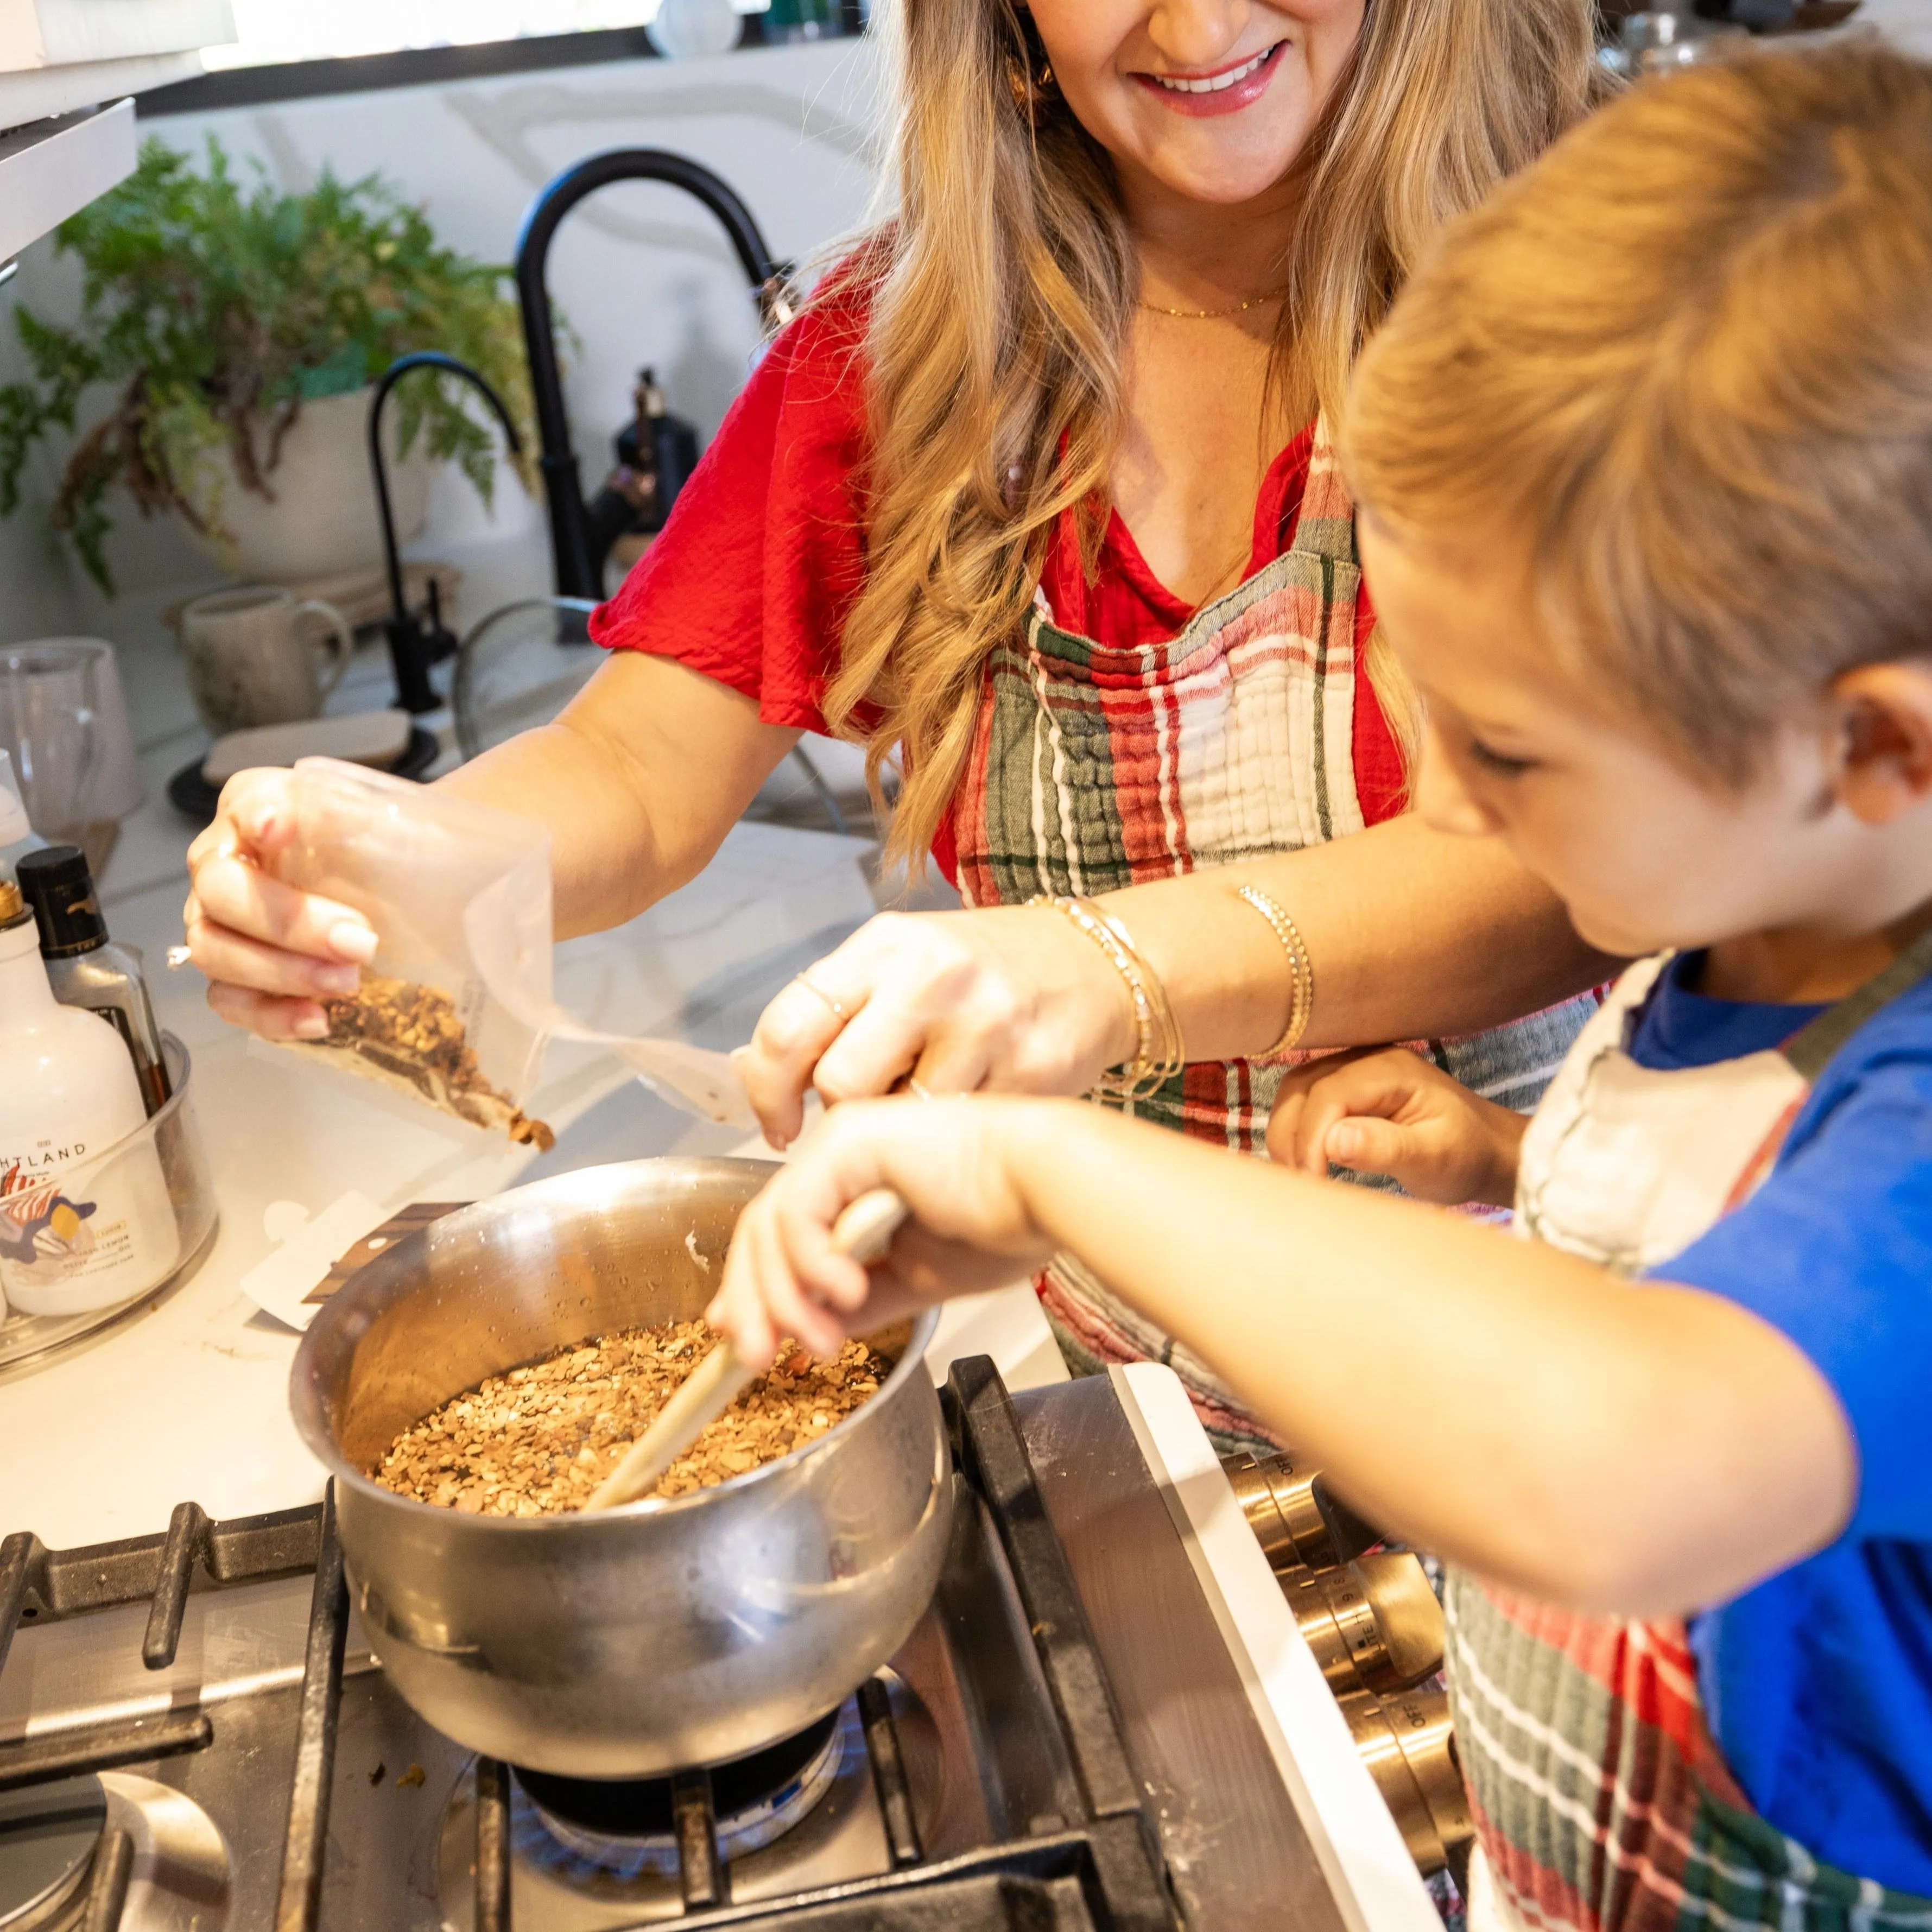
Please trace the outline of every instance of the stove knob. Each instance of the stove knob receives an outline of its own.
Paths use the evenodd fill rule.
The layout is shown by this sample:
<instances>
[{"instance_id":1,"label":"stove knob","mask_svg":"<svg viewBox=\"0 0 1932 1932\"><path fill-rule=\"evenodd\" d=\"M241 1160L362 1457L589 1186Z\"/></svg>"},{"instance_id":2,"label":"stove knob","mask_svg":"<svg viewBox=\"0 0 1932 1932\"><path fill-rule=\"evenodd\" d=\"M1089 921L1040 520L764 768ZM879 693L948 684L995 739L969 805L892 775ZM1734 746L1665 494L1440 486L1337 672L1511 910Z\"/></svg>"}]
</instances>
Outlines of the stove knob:
<instances>
[{"instance_id":1,"label":"stove knob","mask_svg":"<svg viewBox=\"0 0 1932 1932\"><path fill-rule=\"evenodd\" d=\"M1384 1703L1366 1694L1349 1694L1338 1699L1358 1751L1393 1816L1412 1858L1425 1875L1442 1868L1452 1853L1474 1834L1455 1748L1447 1696L1438 1690L1418 1691Z\"/></svg>"},{"instance_id":2,"label":"stove knob","mask_svg":"<svg viewBox=\"0 0 1932 1932\"><path fill-rule=\"evenodd\" d=\"M1355 1648L1334 1608L1323 1577L1297 1564L1277 1571L1278 1582L1298 1628L1331 1690L1339 1696L1346 1693L1362 1694L1366 1686L1357 1669Z\"/></svg>"},{"instance_id":3,"label":"stove knob","mask_svg":"<svg viewBox=\"0 0 1932 1932\"><path fill-rule=\"evenodd\" d=\"M1448 1695L1440 1690L1421 1690L1382 1700L1382 1713L1428 1807L1432 1822L1448 1854L1472 1839L1474 1829L1456 1746Z\"/></svg>"},{"instance_id":4,"label":"stove knob","mask_svg":"<svg viewBox=\"0 0 1932 1932\"><path fill-rule=\"evenodd\" d=\"M1371 1689L1384 1694L1406 1689L1442 1669L1447 1634L1442 1609L1420 1559L1412 1552L1382 1550L1360 1556L1347 1569L1367 1607L1377 1644L1374 1654L1357 1661Z\"/></svg>"},{"instance_id":5,"label":"stove knob","mask_svg":"<svg viewBox=\"0 0 1932 1932\"><path fill-rule=\"evenodd\" d=\"M1297 1484L1285 1458L1274 1457L1260 1462L1250 1456L1227 1458L1222 1464L1238 1500L1270 1566L1277 1574L1303 1562L1294 1529L1281 1508L1277 1490L1286 1490L1292 1500Z\"/></svg>"},{"instance_id":6,"label":"stove knob","mask_svg":"<svg viewBox=\"0 0 1932 1932\"><path fill-rule=\"evenodd\" d=\"M1382 1540L1381 1532L1328 1492L1320 1471L1300 1468L1284 1454L1262 1458L1240 1455L1224 1459L1221 1465L1271 1566L1277 1570L1294 1562L1318 1570L1346 1562Z\"/></svg>"},{"instance_id":7,"label":"stove knob","mask_svg":"<svg viewBox=\"0 0 1932 1932\"><path fill-rule=\"evenodd\" d=\"M1418 1558L1407 1552L1379 1552L1342 1568L1313 1572L1299 1564L1277 1571L1278 1581L1295 1620L1332 1690L1338 1694L1366 1690L1387 1694L1405 1690L1441 1668L1444 1634L1442 1612Z\"/></svg>"}]
</instances>

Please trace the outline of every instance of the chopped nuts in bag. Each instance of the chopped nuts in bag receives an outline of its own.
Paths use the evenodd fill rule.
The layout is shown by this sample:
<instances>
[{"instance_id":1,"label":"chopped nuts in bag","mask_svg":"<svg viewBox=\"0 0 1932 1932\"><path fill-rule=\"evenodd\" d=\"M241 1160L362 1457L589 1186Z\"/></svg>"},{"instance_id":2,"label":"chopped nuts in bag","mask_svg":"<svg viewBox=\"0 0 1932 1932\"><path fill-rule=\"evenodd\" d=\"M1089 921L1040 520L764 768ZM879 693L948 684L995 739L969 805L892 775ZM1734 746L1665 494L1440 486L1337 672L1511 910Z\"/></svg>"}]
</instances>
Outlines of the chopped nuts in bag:
<instances>
[{"instance_id":1,"label":"chopped nuts in bag","mask_svg":"<svg viewBox=\"0 0 1932 1932\"><path fill-rule=\"evenodd\" d=\"M324 1001L330 1029L325 1040L306 1043L312 1052L358 1063L356 1070L386 1080L481 1127L506 1130L512 1141L549 1151L556 1137L547 1123L530 1119L483 1077L453 1001L435 988L366 973L355 995Z\"/></svg>"},{"instance_id":2,"label":"chopped nuts in bag","mask_svg":"<svg viewBox=\"0 0 1932 1932\"><path fill-rule=\"evenodd\" d=\"M295 765L291 808L296 834L274 865L283 882L348 906L362 915L377 937L377 952L355 994L323 1001L330 1031L322 1040L286 1042L291 1049L391 1086L470 1124L547 1148L554 1142L549 1129L520 1112L541 1067L552 978L549 833L539 824L443 791L334 760L310 758ZM478 958L478 935L487 944L499 983L493 985Z\"/></svg>"}]
</instances>

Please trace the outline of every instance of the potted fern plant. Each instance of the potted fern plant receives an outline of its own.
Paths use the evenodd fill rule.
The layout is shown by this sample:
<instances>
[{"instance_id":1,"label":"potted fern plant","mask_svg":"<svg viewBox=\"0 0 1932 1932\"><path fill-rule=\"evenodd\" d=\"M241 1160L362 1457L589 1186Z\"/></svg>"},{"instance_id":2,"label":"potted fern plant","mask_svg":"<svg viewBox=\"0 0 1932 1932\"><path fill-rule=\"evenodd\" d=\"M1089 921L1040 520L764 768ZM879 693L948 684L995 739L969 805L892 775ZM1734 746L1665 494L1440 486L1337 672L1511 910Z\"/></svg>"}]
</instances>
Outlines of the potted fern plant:
<instances>
[{"instance_id":1,"label":"potted fern plant","mask_svg":"<svg viewBox=\"0 0 1932 1932\"><path fill-rule=\"evenodd\" d=\"M156 140L146 142L134 174L62 226L56 244L84 270L80 314L72 324L44 320L21 304L14 316L31 377L0 388L0 514L19 508L22 470L34 447L58 430L74 438L52 507L52 521L105 592L114 590L106 551L118 492L146 514L170 514L224 566L255 579L292 584L372 566L381 552L366 454L368 386L399 354L440 348L473 365L506 400L520 430L530 420L529 387L517 308L505 291L508 269L476 262L440 244L426 216L376 176L347 184L327 172L308 194L282 194L260 172L244 183L212 136L202 170ZM422 526L434 464L456 460L488 499L494 477L491 439L468 410L465 386L424 374L401 386L385 417L395 430L397 520L405 536Z\"/></svg>"}]
</instances>

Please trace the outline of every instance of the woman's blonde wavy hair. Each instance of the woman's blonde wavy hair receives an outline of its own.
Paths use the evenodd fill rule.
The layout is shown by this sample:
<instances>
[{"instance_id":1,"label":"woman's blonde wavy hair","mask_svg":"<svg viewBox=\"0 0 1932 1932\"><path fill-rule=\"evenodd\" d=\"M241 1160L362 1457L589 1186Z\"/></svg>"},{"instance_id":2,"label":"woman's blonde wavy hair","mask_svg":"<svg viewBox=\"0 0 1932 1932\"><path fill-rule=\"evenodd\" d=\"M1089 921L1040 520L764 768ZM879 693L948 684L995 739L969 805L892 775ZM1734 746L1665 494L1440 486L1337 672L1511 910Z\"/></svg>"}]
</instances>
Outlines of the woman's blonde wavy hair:
<instances>
[{"instance_id":1,"label":"woman's blonde wavy hair","mask_svg":"<svg viewBox=\"0 0 1932 1932\"><path fill-rule=\"evenodd\" d=\"M1030 112L1026 99L1036 58L1017 0L899 0L896 216L871 237L859 268L877 280L869 325L866 580L848 620L824 711L832 729L865 744L873 788L896 752L904 774L886 850L890 860L920 865L966 762L988 653L1024 622L1055 520L1074 510L1090 569L1105 527L1108 476L1123 416L1122 355L1138 290L1138 265L1106 152L1052 97ZM1528 162L1588 109L1601 83L1592 55L1592 0L1370 0L1360 41L1305 156L1306 210L1290 254L1276 361L1285 396L1338 413L1352 363L1433 230Z\"/></svg>"}]
</instances>

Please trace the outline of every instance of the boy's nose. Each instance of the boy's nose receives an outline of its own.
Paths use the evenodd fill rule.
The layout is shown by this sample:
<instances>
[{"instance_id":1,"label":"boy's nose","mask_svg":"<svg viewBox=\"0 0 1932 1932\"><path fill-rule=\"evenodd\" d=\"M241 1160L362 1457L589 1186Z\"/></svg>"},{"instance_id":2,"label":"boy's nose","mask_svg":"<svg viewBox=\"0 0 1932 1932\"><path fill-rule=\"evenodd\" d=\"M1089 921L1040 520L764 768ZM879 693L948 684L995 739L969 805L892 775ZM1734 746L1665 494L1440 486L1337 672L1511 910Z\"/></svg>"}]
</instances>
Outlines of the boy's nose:
<instances>
[{"instance_id":1,"label":"boy's nose","mask_svg":"<svg viewBox=\"0 0 1932 1932\"><path fill-rule=\"evenodd\" d=\"M1436 831L1460 836L1482 836L1492 835L1501 829L1501 820L1466 787L1432 728L1425 730L1422 746L1412 779L1411 794L1414 810L1426 824Z\"/></svg>"}]
</instances>

